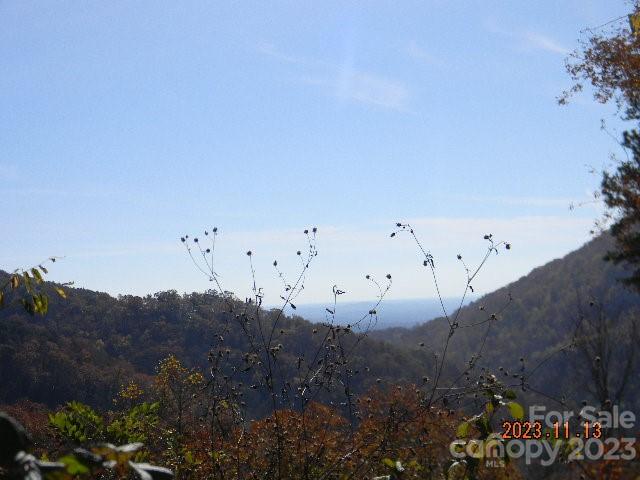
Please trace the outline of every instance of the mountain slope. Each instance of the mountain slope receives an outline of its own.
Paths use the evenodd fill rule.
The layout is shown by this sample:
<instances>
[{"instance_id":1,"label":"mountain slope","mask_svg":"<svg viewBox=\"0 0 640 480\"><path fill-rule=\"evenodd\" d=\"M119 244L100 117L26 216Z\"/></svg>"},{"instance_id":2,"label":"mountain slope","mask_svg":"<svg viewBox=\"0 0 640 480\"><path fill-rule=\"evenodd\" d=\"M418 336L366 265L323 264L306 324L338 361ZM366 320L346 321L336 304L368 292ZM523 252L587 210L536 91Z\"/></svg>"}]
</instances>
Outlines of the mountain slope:
<instances>
[{"instance_id":1,"label":"mountain slope","mask_svg":"<svg viewBox=\"0 0 640 480\"><path fill-rule=\"evenodd\" d=\"M234 299L230 304L211 292L180 295L174 291L162 292L147 297L125 296L114 298L106 294L83 289L68 288L66 301L51 294L49 313L44 317L27 315L21 307L15 306L0 310L0 403L11 403L22 398L54 406L70 400L77 400L102 408L108 408L121 386L132 380L148 386L159 361L173 354L186 365L208 373L210 353L218 354L222 350L228 359L225 373L247 385L263 382L254 371L238 372L234 366L245 366L244 359L247 352L251 351L250 340L239 325L237 312L244 310L244 303ZM350 368L357 372L352 379L352 391L360 392L380 382L414 381L422 377L424 368L430 361L426 353L417 356L400 347L365 337L356 347L356 335L342 336L343 347L350 350ZM328 330L297 317L285 316L279 318L272 345L279 346L279 373L284 383L300 374L300 359L310 361ZM261 319L248 326L256 342L257 323L261 323L262 331L269 332L278 314L276 310L261 311ZM258 391L250 391L247 395L257 395ZM235 313L228 313L231 305Z\"/></svg>"},{"instance_id":2,"label":"mountain slope","mask_svg":"<svg viewBox=\"0 0 640 480\"><path fill-rule=\"evenodd\" d=\"M619 381L624 361L623 354L633 349L626 334L631 324L640 312L640 295L625 288L619 280L627 275L625 269L603 260L605 253L613 247L613 239L607 235L602 235L561 259L554 260L507 286L489 294L461 309L459 316L460 326L451 338L446 357L459 368L463 368L474 354L478 352L486 337L479 364L497 371L501 367L513 373L524 373L530 380L533 388L553 397L566 397L574 400L587 399L592 380L588 374L589 366L579 350L574 347L563 349L576 335L580 337L588 324L596 322L600 314L610 327L610 339L618 344L613 348L609 380L614 387ZM396 328L373 332L372 336L406 347L425 342L428 349L441 353L450 329L446 318L438 318L411 329ZM638 384L636 368L633 380L625 397L631 406L637 410L639 405L637 398ZM496 314L496 319L491 321L491 314Z\"/></svg>"}]
</instances>

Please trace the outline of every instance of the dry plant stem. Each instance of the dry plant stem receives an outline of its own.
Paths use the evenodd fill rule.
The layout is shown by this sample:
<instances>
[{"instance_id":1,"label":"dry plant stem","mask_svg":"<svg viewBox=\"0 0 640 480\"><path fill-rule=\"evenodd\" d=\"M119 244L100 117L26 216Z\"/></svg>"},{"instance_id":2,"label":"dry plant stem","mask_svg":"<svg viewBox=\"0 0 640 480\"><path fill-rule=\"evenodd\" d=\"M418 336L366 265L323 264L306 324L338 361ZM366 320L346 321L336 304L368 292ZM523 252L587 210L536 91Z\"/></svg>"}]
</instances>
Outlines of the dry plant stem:
<instances>
[{"instance_id":1,"label":"dry plant stem","mask_svg":"<svg viewBox=\"0 0 640 480\"><path fill-rule=\"evenodd\" d=\"M436 373L433 386L426 405L429 407L434 403L434 399L443 371L450 342L452 337L459 326L460 315L467 295L471 288L471 283L479 273L492 253L498 253L497 248L503 245L510 249L509 243L503 242L494 243L492 235L485 235L485 239L489 241L489 245L485 254L481 261L475 270L471 273L470 269L463 263L467 277L462 296L455 314L452 320L446 310L439 286L435 269L434 259L431 253L426 251L410 224L405 224L399 223L395 226L399 228L391 234L392 237L399 233L409 233L421 252L424 258L423 265L429 267L431 272L437 295L444 315L449 325L449 332L445 341L441 358L436 361ZM488 329L485 335L480 352L481 352L488 334ZM460 254L457 259L462 260Z\"/></svg>"}]
</instances>

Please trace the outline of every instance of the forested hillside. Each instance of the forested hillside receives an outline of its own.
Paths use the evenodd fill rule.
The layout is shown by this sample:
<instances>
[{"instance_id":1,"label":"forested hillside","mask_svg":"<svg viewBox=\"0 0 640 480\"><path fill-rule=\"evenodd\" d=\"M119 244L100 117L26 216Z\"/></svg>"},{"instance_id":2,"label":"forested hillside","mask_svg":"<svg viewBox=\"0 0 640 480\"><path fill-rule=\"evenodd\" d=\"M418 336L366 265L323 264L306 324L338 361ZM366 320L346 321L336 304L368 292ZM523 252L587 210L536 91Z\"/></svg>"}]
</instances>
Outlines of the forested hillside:
<instances>
[{"instance_id":1,"label":"forested hillside","mask_svg":"<svg viewBox=\"0 0 640 480\"><path fill-rule=\"evenodd\" d=\"M18 307L0 310L0 402L9 403L25 398L55 406L72 399L107 409L121 386L131 380L145 385L161 360L173 354L188 366L206 370L211 349L220 346L219 336L224 333L223 346L237 362L250 349L246 337L220 297L212 292L181 295L172 290L145 297L125 296L115 298L103 293L70 288L67 299L53 298L48 315L31 317ZM640 308L640 297L625 288L619 281L625 274L624 269L601 260L612 243L608 236L602 236L562 259L555 260L513 283L463 308L458 316L460 327L452 337L447 353L447 363L452 365L450 372L463 371L471 358L483 346L477 366L526 375L530 388L556 398L566 395L573 400L594 399L585 388L586 371L581 350L571 343L587 330L587 323L602 314L611 328L610 339L616 346L608 379L612 396L622 381L623 367L621 363L629 348L631 323ZM378 380L395 383L417 382L433 373L433 354L441 354L449 329L446 319L439 318L412 329L399 328L370 332L368 338L352 334L359 342L353 353L353 370L368 370L366 375L355 375L353 389L357 392L364 391ZM274 342L282 344L283 364L289 366L285 376L295 377L294 364L313 353L326 329L297 317L280 318ZM622 402L637 408L637 382L631 380L622 393ZM278 310L263 312L264 327L268 330ZM240 311L243 303L235 300L234 311ZM252 371L244 375L245 382L252 382Z\"/></svg>"},{"instance_id":2,"label":"forested hillside","mask_svg":"<svg viewBox=\"0 0 640 480\"><path fill-rule=\"evenodd\" d=\"M510 375L524 375L530 388L557 399L578 403L584 399L593 402L601 401L599 394L615 402L620 386L625 385L619 400L622 405L637 411L639 406L638 362L634 362L626 372L626 359L635 352L638 337L633 325L640 316L640 296L623 285L620 280L628 276L628 270L602 259L613 246L613 239L605 233L567 256L535 269L531 273L461 309L459 316L460 327L452 337L447 352L448 359L462 369L469 361L472 353L483 347L478 364L493 370L503 369ZM450 328L445 318L438 318L411 329L396 328L373 332L372 336L410 348L425 342L425 348L441 354ZM591 366L609 359L607 378L593 378ZM605 332L601 347L585 346L585 339L599 332ZM608 392L589 392L589 387L605 381ZM542 396L542 401L549 403L550 399Z\"/></svg>"},{"instance_id":3,"label":"forested hillside","mask_svg":"<svg viewBox=\"0 0 640 480\"><path fill-rule=\"evenodd\" d=\"M106 294L83 289L67 288L67 300L52 295L47 316L29 316L18 304L0 311L0 403L9 403L22 399L41 402L53 407L74 399L101 408L108 408L121 386L132 380L144 385L155 372L159 362L173 354L186 365L206 372L212 350L216 353L222 348L229 359L229 364L242 364L244 355L252 349L236 315L246 309L242 302L234 300L231 305L212 292L181 295L174 291L162 292L148 297L123 296L116 299ZM345 342L358 343L352 354L353 369L361 371L353 376L353 390L359 392L379 382L419 381L431 361L426 352L410 352L402 347L367 338L351 333L345 337ZM286 371L281 373L286 377L294 378L300 359L311 359L328 330L324 326L312 324L298 317L281 316L272 341L273 345L282 345L280 363ZM262 329L268 332L279 310L262 311ZM253 370L238 375L246 383L255 382Z\"/></svg>"}]
</instances>

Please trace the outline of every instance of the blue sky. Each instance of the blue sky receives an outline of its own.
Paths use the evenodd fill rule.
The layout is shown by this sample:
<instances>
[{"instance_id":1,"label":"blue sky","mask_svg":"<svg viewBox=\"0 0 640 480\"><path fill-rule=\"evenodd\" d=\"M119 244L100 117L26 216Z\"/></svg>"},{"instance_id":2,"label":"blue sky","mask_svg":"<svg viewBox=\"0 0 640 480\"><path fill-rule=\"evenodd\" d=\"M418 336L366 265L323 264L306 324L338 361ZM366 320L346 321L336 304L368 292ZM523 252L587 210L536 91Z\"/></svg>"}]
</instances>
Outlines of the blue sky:
<instances>
[{"instance_id":1,"label":"blue sky","mask_svg":"<svg viewBox=\"0 0 640 480\"><path fill-rule=\"evenodd\" d=\"M5 232L0 238L0 268L8 270L33 264L50 255L66 256L53 270L50 278L112 293L146 293L173 288L182 291L202 290L210 286L191 266L178 239L216 225L220 230L218 265L225 287L244 297L250 286L246 249L253 250L259 279L270 300L278 299L278 281L270 264L276 258L292 276L296 267L295 251L304 245L303 228L317 225L319 254L300 302L324 302L337 282L353 301L373 296L364 274L394 274L393 298L431 297L435 294L411 242L387 236L396 221L411 221L438 261L445 296L457 295L465 277L454 257L460 251L472 265L484 252L483 233L513 242L513 251L495 258L475 286L479 295L514 280L537 266L587 242L597 208L568 209L569 203L587 200L598 180L585 165L601 169L618 150L614 141L600 130L600 118L606 118L615 134L615 113L584 94L563 108L554 100L570 83L562 65L584 27L599 25L628 11L625 1L459 2L437 1L396 2L58 2L0 1L0 191Z\"/></svg>"}]
</instances>

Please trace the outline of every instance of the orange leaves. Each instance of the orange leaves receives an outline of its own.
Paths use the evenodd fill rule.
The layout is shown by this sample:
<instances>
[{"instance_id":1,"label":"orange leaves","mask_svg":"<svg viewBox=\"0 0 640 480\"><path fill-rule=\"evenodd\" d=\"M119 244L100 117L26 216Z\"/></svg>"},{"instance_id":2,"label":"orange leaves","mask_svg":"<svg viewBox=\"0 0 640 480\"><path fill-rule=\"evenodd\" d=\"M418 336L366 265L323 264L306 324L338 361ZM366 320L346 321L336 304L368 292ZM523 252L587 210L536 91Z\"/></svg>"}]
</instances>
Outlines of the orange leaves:
<instances>
[{"instance_id":1,"label":"orange leaves","mask_svg":"<svg viewBox=\"0 0 640 480\"><path fill-rule=\"evenodd\" d=\"M640 84L640 59L638 55L638 50L640 46L640 38L637 34L640 20L640 9L636 6L629 17L630 29L624 27L622 22L612 25L613 30L612 34L605 30L587 30L590 36L582 42L578 50L569 59L566 66L568 72L574 82L574 86L560 97L560 103L564 104L573 94L582 90L583 82L590 84L594 87L594 97L599 102L604 103L614 99L620 108L627 104L633 106L638 97L638 88Z\"/></svg>"},{"instance_id":2,"label":"orange leaves","mask_svg":"<svg viewBox=\"0 0 640 480\"><path fill-rule=\"evenodd\" d=\"M211 437L204 424L186 434L184 446L198 463L198 473L202 478L217 472L227 478L319 478L325 475L329 478L342 476L354 478L374 477L385 474L390 458L404 469L406 478L417 478L428 469L433 473L442 472L450 458L448 447L455 434L455 429L460 420L456 414L432 409L427 411L421 407L421 396L414 386L405 386L387 391L375 389L356 400L364 419L351 426L348 420L337 408L314 402L309 403L303 411L287 409L278 410L265 418L252 422L247 426L238 425L230 430L225 437Z\"/></svg>"}]
</instances>

